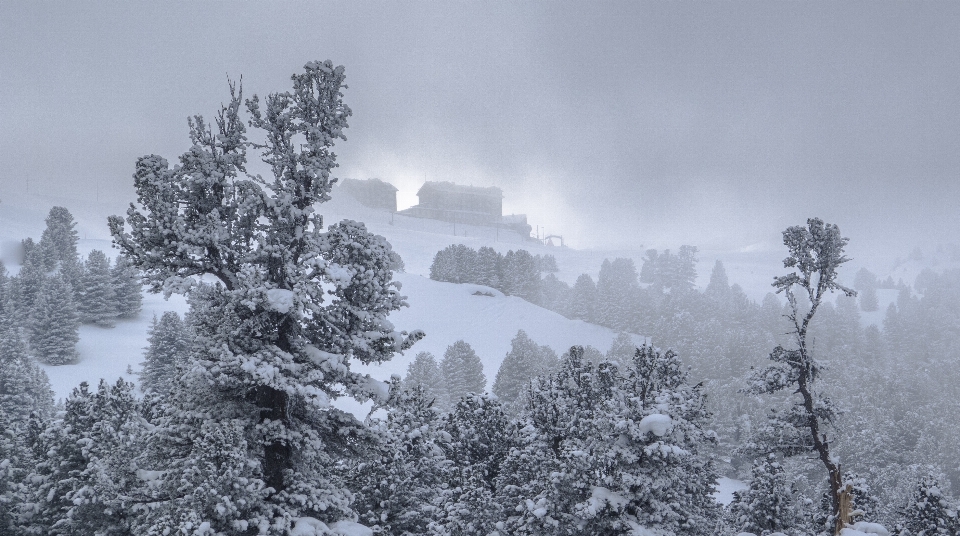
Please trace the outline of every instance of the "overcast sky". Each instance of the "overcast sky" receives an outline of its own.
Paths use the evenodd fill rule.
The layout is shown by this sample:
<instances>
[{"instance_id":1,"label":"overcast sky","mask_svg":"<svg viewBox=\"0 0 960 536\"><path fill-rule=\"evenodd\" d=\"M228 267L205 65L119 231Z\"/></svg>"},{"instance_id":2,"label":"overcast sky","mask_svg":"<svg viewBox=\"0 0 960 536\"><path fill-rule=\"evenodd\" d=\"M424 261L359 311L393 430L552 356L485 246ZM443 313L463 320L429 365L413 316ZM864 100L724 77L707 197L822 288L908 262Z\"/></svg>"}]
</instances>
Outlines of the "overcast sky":
<instances>
[{"instance_id":1,"label":"overcast sky","mask_svg":"<svg viewBox=\"0 0 960 536\"><path fill-rule=\"evenodd\" d=\"M777 241L781 229L815 215L839 224L853 242L876 247L887 239L898 248L940 240L957 242L960 220L960 2L532 2L248 3L26 2L0 1L0 188L91 198L99 185L101 196L132 198L132 172L136 157L154 152L173 160L188 147L186 117L196 113L212 115L227 95L226 79L242 77L246 94L287 90L290 75L311 59L330 59L347 68L347 103L354 111L346 141L339 144L340 177L379 177L399 187L401 207L415 203L415 192L425 179L502 187L507 212L520 212L577 245L742 247Z\"/></svg>"}]
</instances>

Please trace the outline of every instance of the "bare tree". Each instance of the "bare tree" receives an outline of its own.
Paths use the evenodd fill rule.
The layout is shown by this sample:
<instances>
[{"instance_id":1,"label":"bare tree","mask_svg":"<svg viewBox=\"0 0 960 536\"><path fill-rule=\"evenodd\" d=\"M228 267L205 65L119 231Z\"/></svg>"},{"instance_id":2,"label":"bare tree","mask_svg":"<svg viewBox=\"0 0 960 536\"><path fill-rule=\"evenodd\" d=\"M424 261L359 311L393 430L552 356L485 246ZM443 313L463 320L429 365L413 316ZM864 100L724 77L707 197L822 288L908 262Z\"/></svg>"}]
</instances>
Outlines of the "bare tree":
<instances>
[{"instance_id":1,"label":"bare tree","mask_svg":"<svg viewBox=\"0 0 960 536\"><path fill-rule=\"evenodd\" d=\"M812 452L819 458L828 472L833 518L838 519L842 478L840 463L830 452L830 443L826 429L834 420L836 413L831 401L816 391L815 383L824 367L812 355L807 333L811 322L827 293L839 291L850 297L856 296L856 291L837 283L837 269L849 260L843 253L848 239L841 236L837 225L825 223L817 217L807 220L807 226L793 226L783 231L783 240L790 253L784 261L784 268L793 269L791 273L776 277L773 284L778 293L784 293L789 303L789 314L786 315L792 326L791 334L796 348L790 350L778 345L769 356L776 363L753 374L748 392L759 394L794 389L789 409L775 413L770 422L760 428L748 447L756 451L779 452L787 457ZM798 293L807 299L798 301Z\"/></svg>"}]
</instances>

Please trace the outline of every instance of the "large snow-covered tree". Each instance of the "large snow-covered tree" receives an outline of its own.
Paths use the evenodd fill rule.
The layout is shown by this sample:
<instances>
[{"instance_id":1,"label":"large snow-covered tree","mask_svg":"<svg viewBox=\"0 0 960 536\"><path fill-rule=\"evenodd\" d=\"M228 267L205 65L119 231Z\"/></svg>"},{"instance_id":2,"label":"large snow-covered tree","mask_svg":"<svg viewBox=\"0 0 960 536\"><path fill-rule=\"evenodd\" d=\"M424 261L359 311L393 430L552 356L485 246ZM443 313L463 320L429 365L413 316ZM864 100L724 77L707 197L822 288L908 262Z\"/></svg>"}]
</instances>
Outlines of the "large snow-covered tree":
<instances>
[{"instance_id":1,"label":"large snow-covered tree","mask_svg":"<svg viewBox=\"0 0 960 536\"><path fill-rule=\"evenodd\" d=\"M832 517L838 514L842 477L840 463L831 453L827 427L834 422L836 415L834 405L816 389L816 382L824 366L814 357L808 335L810 325L827 294L837 290L848 296L856 296L856 292L838 283L838 268L849 260L843 252L848 240L841 236L838 225L825 223L818 218L810 218L805 226L791 226L783 232L783 241L790 253L783 263L792 272L774 278L773 287L787 296L788 306L786 315L790 323L793 348L775 347L769 358L775 363L751 375L748 391L756 394L790 392L789 407L773 413L766 425L759 428L748 450L774 452L789 456L809 453L817 456L827 471Z\"/></svg>"},{"instance_id":2,"label":"large snow-covered tree","mask_svg":"<svg viewBox=\"0 0 960 536\"><path fill-rule=\"evenodd\" d=\"M384 238L368 233L363 224L347 220L326 228L315 206L329 200L336 163L332 147L343 135L351 111L342 101L344 67L314 60L293 76L293 90L242 100L242 90L231 84L230 97L211 124L198 115L189 121L191 146L175 166L156 154L138 159L134 178L138 201L128 209L126 219L115 215L108 220L115 244L142 273L152 292L192 294L205 310L197 316L198 349L190 374L209 393L207 419L217 419L216 411L236 420L246 442L246 454L255 467L250 475L261 480L268 492L256 515L274 532L284 533L298 516L330 520L346 515L341 505L348 503L348 494L336 484L329 444L343 442L337 430L351 419L329 406L329 399L343 395L364 399L383 395L385 385L351 370L350 362L378 363L411 346L423 334L397 332L386 316L405 304L391 275L399 259ZM248 173L247 150L258 150L269 176ZM193 412L201 394L189 392L191 378L184 378L186 411ZM256 131L256 143L247 138L247 124ZM203 288L200 277L214 279L215 285ZM182 415L177 422L194 422Z\"/></svg>"}]
</instances>

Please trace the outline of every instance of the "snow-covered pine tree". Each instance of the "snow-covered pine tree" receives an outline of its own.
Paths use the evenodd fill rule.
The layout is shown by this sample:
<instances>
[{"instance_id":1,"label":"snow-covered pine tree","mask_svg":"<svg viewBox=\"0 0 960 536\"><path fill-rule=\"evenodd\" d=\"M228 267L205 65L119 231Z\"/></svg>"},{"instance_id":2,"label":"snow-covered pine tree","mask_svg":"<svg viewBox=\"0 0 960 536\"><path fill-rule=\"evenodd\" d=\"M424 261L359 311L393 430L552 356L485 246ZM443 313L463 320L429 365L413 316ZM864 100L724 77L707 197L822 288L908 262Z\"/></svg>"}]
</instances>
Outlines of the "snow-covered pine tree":
<instances>
[{"instance_id":1,"label":"snow-covered pine tree","mask_svg":"<svg viewBox=\"0 0 960 536\"><path fill-rule=\"evenodd\" d=\"M704 291L704 295L715 303L720 304L724 304L727 300L730 290L729 281L722 261L717 260L712 271L708 285Z\"/></svg>"},{"instance_id":2,"label":"snow-covered pine tree","mask_svg":"<svg viewBox=\"0 0 960 536\"><path fill-rule=\"evenodd\" d=\"M116 312L119 318L127 319L134 318L140 313L142 306L142 290L139 271L125 255L119 255L116 260L111 272L116 303Z\"/></svg>"},{"instance_id":3,"label":"snow-covered pine tree","mask_svg":"<svg viewBox=\"0 0 960 536\"><path fill-rule=\"evenodd\" d=\"M186 363L190 346L190 340L187 329L179 315L172 311L167 311L158 319L154 317L148 332L148 346L145 350L140 376L141 388L144 392L165 395L169 393L173 385L173 377L178 363Z\"/></svg>"},{"instance_id":4,"label":"snow-covered pine tree","mask_svg":"<svg viewBox=\"0 0 960 536\"><path fill-rule=\"evenodd\" d=\"M4 311L0 316L0 534L20 534L17 518L23 504L20 486L35 462L29 442L29 425L33 421L50 419L54 411L53 394L47 376L28 355L18 330L9 317L9 311Z\"/></svg>"},{"instance_id":5,"label":"snow-covered pine tree","mask_svg":"<svg viewBox=\"0 0 960 536\"><path fill-rule=\"evenodd\" d=\"M12 429L22 430L32 413L44 419L49 418L53 412L53 394L46 373L30 359L26 347L15 325L4 315L0 315L0 406L8 419L6 425Z\"/></svg>"},{"instance_id":6,"label":"snow-covered pine tree","mask_svg":"<svg viewBox=\"0 0 960 536\"><path fill-rule=\"evenodd\" d=\"M731 534L748 533L763 535L775 532L788 533L802 524L795 505L793 495L787 481L783 466L779 463L774 455L754 459L752 470L752 477L748 489L735 492L733 501L727 506L726 520L727 528L731 530Z\"/></svg>"},{"instance_id":7,"label":"snow-covered pine tree","mask_svg":"<svg viewBox=\"0 0 960 536\"><path fill-rule=\"evenodd\" d=\"M960 522L957 507L943 492L936 476L931 473L921 478L917 483L909 502L902 512L902 536L926 536L955 535L960 533Z\"/></svg>"},{"instance_id":8,"label":"snow-covered pine tree","mask_svg":"<svg viewBox=\"0 0 960 536\"><path fill-rule=\"evenodd\" d=\"M512 273L514 278L511 283L513 289L510 294L516 295L531 303L538 304L542 303L542 296L540 271L540 267L535 257L525 250L518 250L515 254L512 265Z\"/></svg>"},{"instance_id":9,"label":"snow-covered pine tree","mask_svg":"<svg viewBox=\"0 0 960 536\"><path fill-rule=\"evenodd\" d=\"M612 382L608 374L599 375L592 363L583 359L581 348L573 348L565 354L555 375L536 379L529 385L517 423L516 443L503 463L498 488L498 500L505 515L503 530L506 534L519 535L562 534L566 531L587 534L602 527L587 524L575 511L577 504L584 504L592 496L594 463L600 460L596 421L607 410L606 403L614 397Z\"/></svg>"},{"instance_id":10,"label":"snow-covered pine tree","mask_svg":"<svg viewBox=\"0 0 960 536\"><path fill-rule=\"evenodd\" d=\"M442 523L448 534L471 536L487 536L495 533L497 523L503 519L500 503L496 500L502 465L513 443L513 429L501 403L488 395L471 395L460 399L455 408L444 417L443 429L450 438L442 443L448 460L452 463L441 513Z\"/></svg>"},{"instance_id":11,"label":"snow-covered pine tree","mask_svg":"<svg viewBox=\"0 0 960 536\"><path fill-rule=\"evenodd\" d=\"M809 453L817 456L827 471L831 509L829 514L835 520L838 512L842 478L840 464L831 453L826 427L832 424L835 418L835 410L831 402L816 391L815 383L823 368L820 362L814 358L807 336L810 324L828 292L839 291L849 296L856 296L856 292L837 282L837 269L849 260L843 252L848 240L841 236L837 225L825 223L818 218L810 218L805 226L791 226L783 232L783 241L790 253L783 263L785 268L794 269L788 275L775 277L773 287L786 295L788 302L787 317L790 322L795 349L775 348L769 358L774 364L752 374L746 391L753 394L790 393L788 408L773 411L767 424L759 428L745 450L760 453L778 452L787 457ZM794 286L799 287L799 295L794 293Z\"/></svg>"},{"instance_id":12,"label":"snow-covered pine tree","mask_svg":"<svg viewBox=\"0 0 960 536\"><path fill-rule=\"evenodd\" d=\"M268 492L240 511L211 517L210 510L190 510L197 504L166 497L163 516L155 518L154 530L184 530L198 516L215 531L234 531L241 525L257 527L264 533L285 535L300 516L331 521L353 516L336 462L346 448L345 437L360 427L349 415L329 407L330 397L381 398L385 392L384 384L351 370L349 362L378 363L411 346L423 333L397 333L385 317L405 304L391 277L398 258L384 238L369 233L362 223L346 220L326 229L314 206L329 200L336 163L332 145L343 136L351 111L342 101L344 69L327 62L307 62L302 73L293 75L293 90L245 100L249 121L243 117L241 92L232 84L230 98L211 126L199 115L190 120L191 147L174 167L156 154L139 158L134 176L138 202L127 211L128 232L123 218L114 215L109 222L115 245L136 265L153 292L188 294L196 312L190 325L198 337L189 368L164 414L169 424L155 434L173 434L167 439L152 437L153 443L170 445L198 434L207 422L233 421L245 440L243 458L249 469L243 489L260 486ZM155 460L170 491L192 466L194 452L181 448ZM267 178L247 173L247 148L256 148L272 174ZM245 124L256 130L261 143L248 142ZM216 286L200 286L201 276L216 279Z\"/></svg>"},{"instance_id":13,"label":"snow-covered pine tree","mask_svg":"<svg viewBox=\"0 0 960 536\"><path fill-rule=\"evenodd\" d=\"M606 459L616 460L619 474L617 486L609 488L629 501L623 512L636 517L638 524L674 532L679 535L712 535L719 512L713 493L718 476L709 450L716 444L715 434L706 428L711 416L707 408L707 401L701 385L689 385L688 374L678 355L671 351L661 352L648 345L635 349L634 359L620 372L624 379L620 387L621 396L614 399L618 406L605 423L607 437L618 435L619 439L611 445Z\"/></svg>"},{"instance_id":14,"label":"snow-covered pine tree","mask_svg":"<svg viewBox=\"0 0 960 536\"><path fill-rule=\"evenodd\" d=\"M61 365L75 362L78 356L76 346L79 339L80 317L73 299L73 293L70 285L60 273L44 278L33 305L28 327L30 351L41 362L52 365Z\"/></svg>"},{"instance_id":15,"label":"snow-covered pine tree","mask_svg":"<svg viewBox=\"0 0 960 536\"><path fill-rule=\"evenodd\" d=\"M408 367L407 373L403 381L403 387L407 389L414 389L417 385L421 387L428 398L439 398L443 390L443 380L439 366L434 355L429 352L419 352L415 357Z\"/></svg>"},{"instance_id":16,"label":"snow-covered pine tree","mask_svg":"<svg viewBox=\"0 0 960 536\"><path fill-rule=\"evenodd\" d=\"M442 409L452 408L461 397L471 393L481 394L485 391L486 382L482 362L470 345L463 340L459 340L447 348L439 365L443 382Z\"/></svg>"},{"instance_id":17,"label":"snow-covered pine tree","mask_svg":"<svg viewBox=\"0 0 960 536\"><path fill-rule=\"evenodd\" d=\"M458 283L476 283L479 279L477 268L478 261L477 252L462 244L453 244L436 253L430 271L430 278L439 281Z\"/></svg>"},{"instance_id":18,"label":"snow-covered pine tree","mask_svg":"<svg viewBox=\"0 0 960 536\"><path fill-rule=\"evenodd\" d=\"M477 283L479 276L477 272L478 259L478 255L476 251L469 247L461 244L456 244L456 251L454 256L456 260L456 282L461 283Z\"/></svg>"},{"instance_id":19,"label":"snow-covered pine tree","mask_svg":"<svg viewBox=\"0 0 960 536\"><path fill-rule=\"evenodd\" d=\"M559 280L553 273L548 273L541 281L541 293L540 297L541 301L538 305L552 311L557 312L569 318L572 318L570 303L571 289L567 283Z\"/></svg>"},{"instance_id":20,"label":"snow-covered pine tree","mask_svg":"<svg viewBox=\"0 0 960 536\"><path fill-rule=\"evenodd\" d=\"M33 309L35 302L48 273L45 267L43 257L38 249L29 238L23 241L25 254L23 262L18 273L12 280L12 296L15 306L21 317L29 317Z\"/></svg>"},{"instance_id":21,"label":"snow-covered pine tree","mask_svg":"<svg viewBox=\"0 0 960 536\"><path fill-rule=\"evenodd\" d=\"M516 402L520 394L532 379L544 371L541 355L541 347L535 342L521 328L511 342L511 350L507 353L498 370L492 389L493 394L504 404L508 406Z\"/></svg>"},{"instance_id":22,"label":"snow-covered pine tree","mask_svg":"<svg viewBox=\"0 0 960 536\"><path fill-rule=\"evenodd\" d=\"M627 258L617 258L612 261L605 259L601 266L597 283L597 296L596 319L597 323L618 331L624 331L629 330L638 288L637 272L632 260Z\"/></svg>"},{"instance_id":23,"label":"snow-covered pine tree","mask_svg":"<svg viewBox=\"0 0 960 536\"><path fill-rule=\"evenodd\" d=\"M104 327L113 327L115 319L118 315L115 289L109 259L101 250L92 250L84 264L83 274L81 278L81 292L82 298L77 305L82 323L92 323Z\"/></svg>"},{"instance_id":24,"label":"snow-covered pine tree","mask_svg":"<svg viewBox=\"0 0 960 536\"><path fill-rule=\"evenodd\" d=\"M452 248L454 246L449 246L441 250L436 253L430 267L429 277L433 280L444 282L454 282L456 266Z\"/></svg>"},{"instance_id":25,"label":"snow-covered pine tree","mask_svg":"<svg viewBox=\"0 0 960 536\"><path fill-rule=\"evenodd\" d=\"M374 449L374 454L363 459L354 472L352 487L357 494L355 507L362 523L373 529L375 534L403 536L419 536L436 532L438 522L442 521L443 484L449 479L450 465L442 448L442 423L430 397L418 385L411 389L402 389L398 381L391 386L394 396L385 422L379 423L383 431L384 441Z\"/></svg>"},{"instance_id":26,"label":"snow-covered pine tree","mask_svg":"<svg viewBox=\"0 0 960 536\"><path fill-rule=\"evenodd\" d=\"M90 392L85 381L67 398L62 419L51 422L42 433L35 448L45 454L29 477L29 497L22 516L29 534L79 535L84 534L130 534L140 497L138 489L140 483L133 460L141 452L141 422L138 405L133 393L133 384L120 379L112 386L102 380L96 392Z\"/></svg>"},{"instance_id":27,"label":"snow-covered pine tree","mask_svg":"<svg viewBox=\"0 0 960 536\"><path fill-rule=\"evenodd\" d=\"M589 322L596 322L596 311L598 295L596 285L592 279L588 274L582 274L577 279L572 290L571 307L571 318L583 320Z\"/></svg>"},{"instance_id":28,"label":"snow-covered pine tree","mask_svg":"<svg viewBox=\"0 0 960 536\"><path fill-rule=\"evenodd\" d=\"M66 273L74 265L79 261L77 247L80 236L76 230L76 223L72 215L66 207L54 206L49 212L45 221L46 226L43 232L38 246L42 250L47 272L53 271L59 268Z\"/></svg>"},{"instance_id":29,"label":"snow-covered pine tree","mask_svg":"<svg viewBox=\"0 0 960 536\"><path fill-rule=\"evenodd\" d=\"M522 286L522 275L516 259L516 252L510 250L503 256L499 265L498 278L500 282L500 290L508 295L516 295L520 290Z\"/></svg>"},{"instance_id":30,"label":"snow-covered pine tree","mask_svg":"<svg viewBox=\"0 0 960 536\"><path fill-rule=\"evenodd\" d=\"M488 246L480 247L477 253L477 267L476 271L477 277L476 283L494 288L500 288L501 284L500 280L498 276L499 270L499 265L502 261L502 256L495 250Z\"/></svg>"}]
</instances>

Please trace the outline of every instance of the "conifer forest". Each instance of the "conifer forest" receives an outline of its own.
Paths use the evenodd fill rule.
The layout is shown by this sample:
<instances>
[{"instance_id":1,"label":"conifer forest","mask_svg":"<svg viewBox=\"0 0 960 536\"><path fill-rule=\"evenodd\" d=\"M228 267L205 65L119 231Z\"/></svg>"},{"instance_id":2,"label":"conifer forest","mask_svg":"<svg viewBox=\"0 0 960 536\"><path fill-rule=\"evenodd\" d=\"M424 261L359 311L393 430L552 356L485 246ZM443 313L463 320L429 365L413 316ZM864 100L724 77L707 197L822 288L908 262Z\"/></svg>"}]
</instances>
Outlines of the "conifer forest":
<instances>
[{"instance_id":1,"label":"conifer forest","mask_svg":"<svg viewBox=\"0 0 960 536\"><path fill-rule=\"evenodd\" d=\"M497 3L221 4L140 6L0 4L0 211L0 536L931 536L960 534L960 163L960 67L951 51L960 45L960 8L949 4L510 2Z\"/></svg>"}]
</instances>

